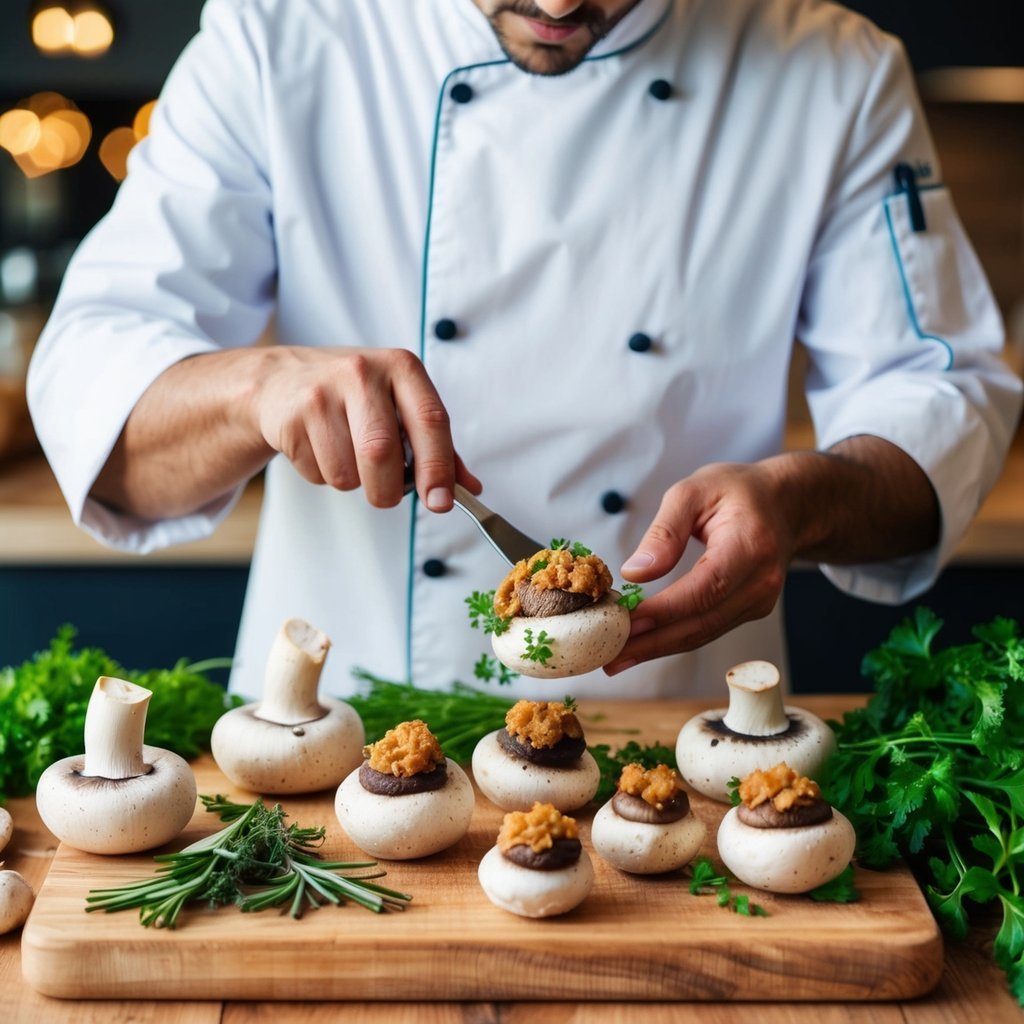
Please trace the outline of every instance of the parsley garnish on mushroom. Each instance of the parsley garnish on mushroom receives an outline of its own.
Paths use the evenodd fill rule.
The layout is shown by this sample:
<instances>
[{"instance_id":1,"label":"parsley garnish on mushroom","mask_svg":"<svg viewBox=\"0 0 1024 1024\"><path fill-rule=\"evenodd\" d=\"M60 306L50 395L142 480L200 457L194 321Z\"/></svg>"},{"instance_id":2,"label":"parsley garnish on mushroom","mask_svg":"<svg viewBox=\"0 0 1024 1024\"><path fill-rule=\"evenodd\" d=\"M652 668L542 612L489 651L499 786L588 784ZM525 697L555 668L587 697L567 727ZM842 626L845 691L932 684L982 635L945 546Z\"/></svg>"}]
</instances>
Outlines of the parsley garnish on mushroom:
<instances>
[{"instance_id":1,"label":"parsley garnish on mushroom","mask_svg":"<svg viewBox=\"0 0 1024 1024\"><path fill-rule=\"evenodd\" d=\"M486 594L475 592L467 601L473 626L491 634L494 654L510 670L533 677L552 678L581 675L611 662L627 640L630 624L629 612L640 602L638 588L630 588L623 595L611 589L612 577L605 563L589 549L576 542L556 538L550 547L518 562L490 595L491 607L485 605Z\"/></svg>"}]
</instances>

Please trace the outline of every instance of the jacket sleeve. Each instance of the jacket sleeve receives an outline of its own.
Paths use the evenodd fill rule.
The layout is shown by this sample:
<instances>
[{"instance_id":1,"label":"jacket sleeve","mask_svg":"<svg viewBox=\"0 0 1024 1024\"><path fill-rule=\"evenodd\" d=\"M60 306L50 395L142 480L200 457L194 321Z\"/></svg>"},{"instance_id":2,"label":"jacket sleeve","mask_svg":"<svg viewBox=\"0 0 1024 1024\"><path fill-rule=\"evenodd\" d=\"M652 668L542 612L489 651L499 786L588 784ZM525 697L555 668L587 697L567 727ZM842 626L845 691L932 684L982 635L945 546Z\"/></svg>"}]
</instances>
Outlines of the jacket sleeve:
<instances>
[{"instance_id":1,"label":"jacket sleeve","mask_svg":"<svg viewBox=\"0 0 1024 1024\"><path fill-rule=\"evenodd\" d=\"M1004 337L1000 314L979 263L945 189L903 49L896 40L872 32L872 72L849 137L809 265L797 333L808 353L807 397L820 449L860 433L882 437L908 453L928 475L940 502L942 525L939 545L919 556L861 566L824 565L821 570L843 591L878 602L897 603L912 599L934 583L1000 472L1021 411L1021 383L1000 358Z\"/></svg>"},{"instance_id":2,"label":"jacket sleeve","mask_svg":"<svg viewBox=\"0 0 1024 1024\"><path fill-rule=\"evenodd\" d=\"M88 496L135 403L155 378L171 365L190 355L256 342L267 323L273 303L276 273L265 140L261 120L261 84L258 42L230 0L217 0L206 6L200 32L183 53L169 77L154 112L150 135L131 152L128 174L110 211L79 247L64 278L55 307L33 355L28 380L29 404L38 435L76 523L105 544L139 553L208 536L237 500L240 488L191 515L155 523L116 513Z\"/></svg>"}]
</instances>

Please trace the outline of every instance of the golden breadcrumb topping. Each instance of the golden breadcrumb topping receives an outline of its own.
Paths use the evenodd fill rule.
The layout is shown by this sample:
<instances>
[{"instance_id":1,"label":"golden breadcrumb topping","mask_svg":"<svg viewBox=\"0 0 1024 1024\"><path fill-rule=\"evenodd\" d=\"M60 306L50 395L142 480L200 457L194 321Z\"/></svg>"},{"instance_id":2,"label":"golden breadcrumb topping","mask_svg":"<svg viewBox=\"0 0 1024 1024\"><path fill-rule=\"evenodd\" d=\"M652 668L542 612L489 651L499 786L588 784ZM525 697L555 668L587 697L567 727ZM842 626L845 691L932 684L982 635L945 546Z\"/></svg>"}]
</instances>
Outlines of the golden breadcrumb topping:
<instances>
[{"instance_id":1,"label":"golden breadcrumb topping","mask_svg":"<svg viewBox=\"0 0 1024 1024\"><path fill-rule=\"evenodd\" d=\"M379 772L405 778L434 769L446 759L437 740L423 721L413 720L402 723L391 729L377 742L365 747L363 753L371 768Z\"/></svg>"},{"instance_id":2,"label":"golden breadcrumb topping","mask_svg":"<svg viewBox=\"0 0 1024 1024\"><path fill-rule=\"evenodd\" d=\"M673 769L662 763L649 770L639 763L633 762L624 767L619 778L618 789L630 795L639 797L647 803L660 811L682 791L683 787L679 774Z\"/></svg>"},{"instance_id":3,"label":"golden breadcrumb topping","mask_svg":"<svg viewBox=\"0 0 1024 1024\"><path fill-rule=\"evenodd\" d=\"M576 819L564 815L549 803L534 802L530 811L512 811L505 814L497 841L498 848L504 852L517 845L529 845L535 853L551 848L557 839L574 839L578 837Z\"/></svg>"},{"instance_id":4,"label":"golden breadcrumb topping","mask_svg":"<svg viewBox=\"0 0 1024 1024\"><path fill-rule=\"evenodd\" d=\"M527 559L521 560L515 565L496 590L493 604L496 613L503 618L510 618L521 611L521 603L516 591L517 584L527 581L540 590L561 590L589 595L596 601L611 589L612 576L603 560L595 555L575 556L567 549L543 549Z\"/></svg>"},{"instance_id":5,"label":"golden breadcrumb topping","mask_svg":"<svg viewBox=\"0 0 1024 1024\"><path fill-rule=\"evenodd\" d=\"M535 749L552 747L565 737L577 739L583 736L583 730L573 711L564 703L556 702L520 700L506 714L506 732L522 741L529 741Z\"/></svg>"},{"instance_id":6,"label":"golden breadcrumb topping","mask_svg":"<svg viewBox=\"0 0 1024 1024\"><path fill-rule=\"evenodd\" d=\"M743 803L752 809L771 799L776 810L781 813L794 807L810 805L821 798L821 792L817 783L806 777L801 776L783 761L769 770L755 770L743 779L739 787L739 795Z\"/></svg>"}]
</instances>

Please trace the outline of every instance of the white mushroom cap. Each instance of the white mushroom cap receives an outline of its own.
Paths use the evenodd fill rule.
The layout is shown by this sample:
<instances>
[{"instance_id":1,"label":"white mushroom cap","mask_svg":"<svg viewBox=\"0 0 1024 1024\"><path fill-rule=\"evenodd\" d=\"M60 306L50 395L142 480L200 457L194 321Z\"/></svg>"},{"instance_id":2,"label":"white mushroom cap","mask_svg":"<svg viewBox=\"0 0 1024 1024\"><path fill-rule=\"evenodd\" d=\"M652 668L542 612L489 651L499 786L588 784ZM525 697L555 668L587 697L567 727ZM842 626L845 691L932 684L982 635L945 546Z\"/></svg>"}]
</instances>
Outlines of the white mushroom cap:
<instances>
[{"instance_id":1,"label":"white mushroom cap","mask_svg":"<svg viewBox=\"0 0 1024 1024\"><path fill-rule=\"evenodd\" d=\"M727 673L726 680L729 687L729 706L704 712L693 717L684 724L677 737L676 754L680 775L698 792L720 802L730 802L729 779L746 777L751 771L784 761L800 774L814 779L836 746L835 734L823 720L805 709L783 704L778 670L768 662L755 661L737 665Z\"/></svg>"},{"instance_id":2,"label":"white mushroom cap","mask_svg":"<svg viewBox=\"0 0 1024 1024\"><path fill-rule=\"evenodd\" d=\"M2 851L8 844L13 834L13 820L9 812L4 808L0 807L0 851Z\"/></svg>"},{"instance_id":3,"label":"white mushroom cap","mask_svg":"<svg viewBox=\"0 0 1024 1024\"><path fill-rule=\"evenodd\" d=\"M12 870L1 870L0 875L0 934L4 934L22 925L27 918L34 902L35 895L31 887L21 874Z\"/></svg>"},{"instance_id":4,"label":"white mushroom cap","mask_svg":"<svg viewBox=\"0 0 1024 1024\"><path fill-rule=\"evenodd\" d=\"M191 767L178 754L159 748L143 745L142 756L151 769L147 774L117 780L84 775L85 757L81 755L65 758L49 766L40 778L36 793L37 809L46 827L68 846L85 852L109 855L139 852L163 845L179 834L192 817L196 805L197 787Z\"/></svg>"},{"instance_id":5,"label":"white mushroom cap","mask_svg":"<svg viewBox=\"0 0 1024 1024\"><path fill-rule=\"evenodd\" d=\"M441 789L391 796L369 792L360 784L358 768L345 778L337 790L335 801L335 813L344 831L359 848L374 858L389 860L405 860L428 856L450 847L461 839L469 827L474 807L474 792L468 776L454 761L447 759L447 780Z\"/></svg>"},{"instance_id":6,"label":"white mushroom cap","mask_svg":"<svg viewBox=\"0 0 1024 1024\"><path fill-rule=\"evenodd\" d=\"M788 828L760 828L747 825L738 818L738 807L732 807L723 819L717 834L718 851L723 863L738 880L757 889L784 894L805 893L837 877L850 863L856 844L855 830L847 818L834 808L831 819L811 825Z\"/></svg>"},{"instance_id":7,"label":"white mushroom cap","mask_svg":"<svg viewBox=\"0 0 1024 1024\"><path fill-rule=\"evenodd\" d=\"M259 718L260 704L249 704L228 711L217 721L211 734L211 752L220 770L236 785L253 793L274 794L310 793L334 787L361 763L365 734L363 724L357 712L343 701L321 696L319 703L324 714L321 718L294 725L280 724Z\"/></svg>"},{"instance_id":8,"label":"white mushroom cap","mask_svg":"<svg viewBox=\"0 0 1024 1024\"><path fill-rule=\"evenodd\" d=\"M593 864L584 848L576 862L563 868L547 871L523 867L508 860L495 845L483 857L478 868L478 876L481 887L490 901L500 908L523 917L540 918L563 914L578 906L590 892L594 878Z\"/></svg>"},{"instance_id":9,"label":"white mushroom cap","mask_svg":"<svg viewBox=\"0 0 1024 1024\"><path fill-rule=\"evenodd\" d=\"M596 851L602 858L623 871L640 874L652 874L675 870L690 862L698 853L707 836L707 829L701 820L691 811L676 821L664 824L635 822L619 816L609 800L595 814L591 828L591 841Z\"/></svg>"},{"instance_id":10,"label":"white mushroom cap","mask_svg":"<svg viewBox=\"0 0 1024 1024\"><path fill-rule=\"evenodd\" d=\"M535 802L549 803L563 813L582 807L592 799L600 783L600 770L590 751L584 751L577 765L570 767L550 767L510 756L498 743L499 729L483 737L475 747L472 757L472 774L482 794L503 810L529 810Z\"/></svg>"},{"instance_id":11,"label":"white mushroom cap","mask_svg":"<svg viewBox=\"0 0 1024 1024\"><path fill-rule=\"evenodd\" d=\"M612 589L597 601L576 611L552 616L515 616L510 619L508 629L499 635L492 635L492 648L498 659L509 668L523 675L540 678L559 678L584 674L608 664L619 654L629 635L630 619L628 610L617 602L620 595ZM531 629L535 644L542 630L548 634L552 655L545 663L528 660L525 656L527 645L525 631Z\"/></svg>"}]
</instances>

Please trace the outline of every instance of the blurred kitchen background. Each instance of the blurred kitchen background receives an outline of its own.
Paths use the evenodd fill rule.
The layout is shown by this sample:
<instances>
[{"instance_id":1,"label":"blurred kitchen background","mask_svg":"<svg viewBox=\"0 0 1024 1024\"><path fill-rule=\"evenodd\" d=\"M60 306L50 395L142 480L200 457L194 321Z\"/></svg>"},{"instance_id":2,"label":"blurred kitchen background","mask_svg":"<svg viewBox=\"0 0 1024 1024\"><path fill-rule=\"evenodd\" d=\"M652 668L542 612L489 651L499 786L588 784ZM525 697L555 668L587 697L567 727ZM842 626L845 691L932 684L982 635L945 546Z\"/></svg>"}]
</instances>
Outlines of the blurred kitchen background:
<instances>
[{"instance_id":1,"label":"blurred kitchen background","mask_svg":"<svg viewBox=\"0 0 1024 1024\"><path fill-rule=\"evenodd\" d=\"M172 663L179 657L202 658L231 654L259 500L259 483L213 541L145 560L113 555L74 530L39 451L24 404L24 377L27 361L75 245L112 203L131 147L146 133L150 111L173 60L197 29L203 0L0 0L0 665L18 663L46 644L63 621L75 624L81 642L103 646L131 669ZM1004 312L1009 333L1006 357L1018 370L1024 365L1024 6L1019 0L859 0L850 4L905 41L917 75L948 184ZM795 570L787 591L794 687L809 690L857 689L859 654L885 636L901 611L839 599L815 572ZM987 533L973 541L925 602L947 616L952 633L997 613L1024 619L1024 479L1018 491L999 494ZM796 439L807 426L798 386L802 365L795 361L792 420ZM836 623L849 638L849 653L837 653Z\"/></svg>"}]
</instances>

